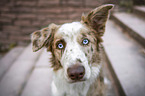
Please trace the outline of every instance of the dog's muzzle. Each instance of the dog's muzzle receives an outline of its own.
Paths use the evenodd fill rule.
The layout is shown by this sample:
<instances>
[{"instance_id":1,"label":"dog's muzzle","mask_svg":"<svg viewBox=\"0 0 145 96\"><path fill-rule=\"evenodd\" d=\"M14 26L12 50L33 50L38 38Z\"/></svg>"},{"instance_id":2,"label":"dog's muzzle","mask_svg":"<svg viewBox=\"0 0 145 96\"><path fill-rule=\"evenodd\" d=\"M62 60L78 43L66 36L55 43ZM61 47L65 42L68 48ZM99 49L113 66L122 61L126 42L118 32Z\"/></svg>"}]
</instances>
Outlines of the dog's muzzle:
<instances>
[{"instance_id":1,"label":"dog's muzzle","mask_svg":"<svg viewBox=\"0 0 145 96\"><path fill-rule=\"evenodd\" d=\"M78 65L74 65L70 67L67 69L68 76L71 80L75 82L79 81L83 81L83 78L85 74L85 70L84 66Z\"/></svg>"}]
</instances>

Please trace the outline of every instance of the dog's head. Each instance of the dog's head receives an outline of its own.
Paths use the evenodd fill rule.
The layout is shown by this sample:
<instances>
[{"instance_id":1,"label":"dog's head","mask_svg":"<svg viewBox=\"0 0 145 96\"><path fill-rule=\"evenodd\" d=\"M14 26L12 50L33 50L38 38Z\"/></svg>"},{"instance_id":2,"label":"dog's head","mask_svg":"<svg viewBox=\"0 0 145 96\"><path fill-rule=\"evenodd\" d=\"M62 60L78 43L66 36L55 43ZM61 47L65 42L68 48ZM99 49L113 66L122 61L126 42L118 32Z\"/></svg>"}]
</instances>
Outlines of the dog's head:
<instances>
[{"instance_id":1,"label":"dog's head","mask_svg":"<svg viewBox=\"0 0 145 96\"><path fill-rule=\"evenodd\" d=\"M101 60L99 46L101 41L102 41L101 37L103 36L105 29L105 25L108 18L109 12L109 10L114 6L110 4L108 5L104 5L97 8L93 10L86 15L82 15L82 20L79 22L66 23L62 25L51 24L46 28L44 28L33 33L32 36L33 51L37 51L43 47L45 46L48 50L49 51L51 51L52 55L51 62L52 60L52 66L54 70L54 71L63 70L65 79L69 82L83 81L88 79L92 76L98 75L100 70L100 62Z\"/></svg>"}]
</instances>

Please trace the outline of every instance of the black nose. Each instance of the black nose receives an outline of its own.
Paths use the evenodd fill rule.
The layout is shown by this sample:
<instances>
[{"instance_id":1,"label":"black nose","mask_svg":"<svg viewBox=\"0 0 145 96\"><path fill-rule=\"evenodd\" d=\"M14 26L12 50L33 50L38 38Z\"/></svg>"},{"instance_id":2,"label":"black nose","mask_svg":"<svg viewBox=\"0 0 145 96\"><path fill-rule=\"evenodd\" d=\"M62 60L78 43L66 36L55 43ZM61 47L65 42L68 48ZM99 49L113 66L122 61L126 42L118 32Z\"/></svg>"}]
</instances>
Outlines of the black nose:
<instances>
[{"instance_id":1,"label":"black nose","mask_svg":"<svg viewBox=\"0 0 145 96\"><path fill-rule=\"evenodd\" d=\"M67 72L70 79L74 80L78 81L76 80L81 80L84 76L85 72L85 68L82 66L78 65L74 65L74 66L68 68Z\"/></svg>"}]
</instances>

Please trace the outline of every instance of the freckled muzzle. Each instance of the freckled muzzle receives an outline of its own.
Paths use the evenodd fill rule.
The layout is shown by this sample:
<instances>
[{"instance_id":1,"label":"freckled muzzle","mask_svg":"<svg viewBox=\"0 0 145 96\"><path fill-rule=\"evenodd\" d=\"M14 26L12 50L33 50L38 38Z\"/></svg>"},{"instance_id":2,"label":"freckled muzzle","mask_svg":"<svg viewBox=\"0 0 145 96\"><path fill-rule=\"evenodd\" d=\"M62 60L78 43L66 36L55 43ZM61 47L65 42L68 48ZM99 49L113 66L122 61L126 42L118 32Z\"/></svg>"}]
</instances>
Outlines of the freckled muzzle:
<instances>
[{"instance_id":1,"label":"freckled muzzle","mask_svg":"<svg viewBox=\"0 0 145 96\"><path fill-rule=\"evenodd\" d=\"M68 77L75 82L79 81L83 81L83 78L85 74L85 70L84 66L80 65L74 65L72 66L67 69Z\"/></svg>"}]
</instances>

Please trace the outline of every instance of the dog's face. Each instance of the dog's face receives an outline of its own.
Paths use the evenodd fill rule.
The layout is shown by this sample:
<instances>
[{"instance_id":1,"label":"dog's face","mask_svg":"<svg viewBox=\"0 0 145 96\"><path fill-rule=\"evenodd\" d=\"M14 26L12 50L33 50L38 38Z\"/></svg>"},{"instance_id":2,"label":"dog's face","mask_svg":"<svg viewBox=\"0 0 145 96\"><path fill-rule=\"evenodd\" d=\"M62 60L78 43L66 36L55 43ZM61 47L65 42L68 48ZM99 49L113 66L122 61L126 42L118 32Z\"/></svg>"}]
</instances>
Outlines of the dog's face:
<instances>
[{"instance_id":1,"label":"dog's face","mask_svg":"<svg viewBox=\"0 0 145 96\"><path fill-rule=\"evenodd\" d=\"M32 35L33 51L36 51L40 49L44 46L50 51L52 52L52 59L51 57L52 65L54 71L63 70L64 75L65 79L69 82L75 82L87 80L93 75L94 75L94 69L96 69L96 75L99 74L101 56L100 55L99 45L102 40L101 39L102 36L105 30L105 24L107 20L109 12L109 10L114 6L110 5L104 5L91 11L88 15L84 16L82 16L82 18L81 22L76 22L68 23L61 25L52 24L48 26L48 27L38 31L34 32Z\"/></svg>"},{"instance_id":2,"label":"dog's face","mask_svg":"<svg viewBox=\"0 0 145 96\"><path fill-rule=\"evenodd\" d=\"M77 81L84 80L89 78L91 73L91 69L90 68L92 64L97 62L97 60L101 60L97 57L99 55L97 51L97 40L94 33L89 30L86 26L79 22L73 22L71 23L67 23L62 25L57 31L54 36L54 41L52 45L53 47L53 53L55 56L57 60L59 60L61 65L63 69L65 74L64 74L67 80L68 81L72 82ZM81 77L82 76L84 77Z\"/></svg>"}]
</instances>

